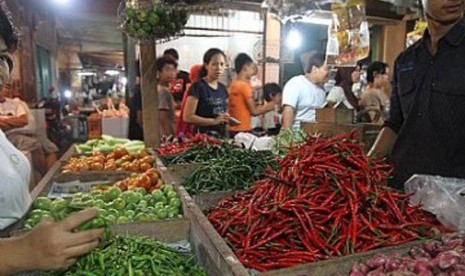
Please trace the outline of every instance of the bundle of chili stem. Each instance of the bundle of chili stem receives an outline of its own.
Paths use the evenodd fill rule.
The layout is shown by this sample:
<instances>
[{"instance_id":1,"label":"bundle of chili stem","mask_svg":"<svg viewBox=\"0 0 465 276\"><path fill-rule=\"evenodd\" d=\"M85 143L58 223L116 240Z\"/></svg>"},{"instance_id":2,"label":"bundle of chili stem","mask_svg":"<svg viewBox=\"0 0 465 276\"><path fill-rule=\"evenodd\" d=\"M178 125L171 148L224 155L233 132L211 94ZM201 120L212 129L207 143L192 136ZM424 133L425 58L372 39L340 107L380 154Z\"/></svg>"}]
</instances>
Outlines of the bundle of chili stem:
<instances>
[{"instance_id":1,"label":"bundle of chili stem","mask_svg":"<svg viewBox=\"0 0 465 276\"><path fill-rule=\"evenodd\" d=\"M290 150L288 154L279 161L279 169L275 171L269 170L265 179L256 182L249 191L236 194L223 200L209 213L208 218L221 235L225 238L239 259L246 267L264 271L294 266L299 264L367 251L381 247L396 245L423 238L435 237L436 230L446 231L432 215L408 203L408 195L387 187L387 180L391 172L391 167L379 160L368 157L353 133L347 136L329 138L309 137L306 142Z\"/></svg>"}]
</instances>

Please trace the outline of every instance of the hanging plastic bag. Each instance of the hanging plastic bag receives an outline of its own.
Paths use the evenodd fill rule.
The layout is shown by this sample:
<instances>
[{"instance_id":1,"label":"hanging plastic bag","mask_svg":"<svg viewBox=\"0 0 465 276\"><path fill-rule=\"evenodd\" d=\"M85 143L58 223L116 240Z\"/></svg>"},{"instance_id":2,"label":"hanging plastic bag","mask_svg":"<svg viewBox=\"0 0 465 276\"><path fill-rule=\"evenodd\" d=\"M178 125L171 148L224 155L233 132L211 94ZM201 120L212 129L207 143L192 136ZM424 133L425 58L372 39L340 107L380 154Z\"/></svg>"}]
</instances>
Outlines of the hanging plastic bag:
<instances>
[{"instance_id":1,"label":"hanging plastic bag","mask_svg":"<svg viewBox=\"0 0 465 276\"><path fill-rule=\"evenodd\" d=\"M333 3L331 7L333 15L333 19L330 28L328 28L328 42L326 52L328 65L339 66L356 66L357 62L358 61L367 57L369 53L370 42L369 27L366 18L366 6L364 0L350 0L345 4L337 3Z\"/></svg>"},{"instance_id":2,"label":"hanging plastic bag","mask_svg":"<svg viewBox=\"0 0 465 276\"><path fill-rule=\"evenodd\" d=\"M461 230L465 230L465 179L447 178L439 176L421 175L413 175L405 184L405 189L407 193L414 193L410 199L410 203L414 205L422 205L422 209L436 215L437 219L445 226L454 229Z\"/></svg>"}]
</instances>

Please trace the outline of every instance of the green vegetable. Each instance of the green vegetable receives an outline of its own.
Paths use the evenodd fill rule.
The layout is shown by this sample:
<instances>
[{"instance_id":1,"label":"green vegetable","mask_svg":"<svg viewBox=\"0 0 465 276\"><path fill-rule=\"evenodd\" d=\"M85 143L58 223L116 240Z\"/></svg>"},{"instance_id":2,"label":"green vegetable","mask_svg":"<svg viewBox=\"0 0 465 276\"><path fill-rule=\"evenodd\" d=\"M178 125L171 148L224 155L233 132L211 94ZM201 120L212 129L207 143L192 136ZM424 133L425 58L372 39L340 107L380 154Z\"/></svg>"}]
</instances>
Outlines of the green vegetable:
<instances>
[{"instance_id":1,"label":"green vegetable","mask_svg":"<svg viewBox=\"0 0 465 276\"><path fill-rule=\"evenodd\" d=\"M39 209L46 210L50 211L52 207L52 200L47 197L39 197L34 201L33 206L34 208Z\"/></svg>"},{"instance_id":2,"label":"green vegetable","mask_svg":"<svg viewBox=\"0 0 465 276\"><path fill-rule=\"evenodd\" d=\"M35 200L33 205L33 209L28 215L24 225L25 228L32 228L45 218L52 218L56 221L62 220L72 213L91 207L98 208L100 212L100 217L106 224L117 223L125 223L135 221L148 221L167 218L171 219L179 217L179 213L181 209L181 201L175 191L173 186L168 185L162 190L159 189L150 194L143 190L121 192L120 188L112 187L105 192L94 190L89 193L76 193L69 201L62 198L52 200L46 197L40 197ZM91 226L98 226L97 222L93 221L81 226L80 230L87 229Z\"/></svg>"},{"instance_id":3,"label":"green vegetable","mask_svg":"<svg viewBox=\"0 0 465 276\"><path fill-rule=\"evenodd\" d=\"M51 212L54 213L58 213L64 210L68 207L68 201L62 198L58 198L54 200L51 207Z\"/></svg>"},{"instance_id":4,"label":"green vegetable","mask_svg":"<svg viewBox=\"0 0 465 276\"><path fill-rule=\"evenodd\" d=\"M246 149L223 143L223 146L212 146L200 148L193 148L171 159L170 163L196 162L201 161L198 168L185 178L182 184L188 192L195 195L202 192L221 191L230 191L245 190L249 188L252 183L262 178L267 169L272 169L277 166L274 153L267 151L255 151L250 149ZM171 192L167 192L167 197L173 195Z\"/></svg>"},{"instance_id":5,"label":"green vegetable","mask_svg":"<svg viewBox=\"0 0 465 276\"><path fill-rule=\"evenodd\" d=\"M126 191L122 193L121 198L123 198L127 204L131 204L132 203L136 204L142 199L142 195L133 191Z\"/></svg>"},{"instance_id":6,"label":"green vegetable","mask_svg":"<svg viewBox=\"0 0 465 276\"><path fill-rule=\"evenodd\" d=\"M105 192L107 193L104 193L104 197L106 202L109 202L114 200L120 196L122 192L118 187L112 187Z\"/></svg>"},{"instance_id":7,"label":"green vegetable","mask_svg":"<svg viewBox=\"0 0 465 276\"><path fill-rule=\"evenodd\" d=\"M78 231L82 231L86 230L93 229L103 228L107 226L107 224L103 218L99 217L98 217L91 220L87 221L80 225L77 229Z\"/></svg>"},{"instance_id":8,"label":"green vegetable","mask_svg":"<svg viewBox=\"0 0 465 276\"><path fill-rule=\"evenodd\" d=\"M172 275L207 276L206 272L199 267L195 261L193 256L179 253L174 250L146 237L128 236L115 236L103 242L104 243L96 249L89 254L81 257L77 263L64 272L54 272L54 275L61 275L65 276L72 275L135 275Z\"/></svg>"},{"instance_id":9,"label":"green vegetable","mask_svg":"<svg viewBox=\"0 0 465 276\"><path fill-rule=\"evenodd\" d=\"M307 134L302 131L298 130L282 130L279 134L273 138L274 141L273 152L281 156L287 154L289 148L292 146L300 144L305 141L306 141L307 137Z\"/></svg>"},{"instance_id":10,"label":"green vegetable","mask_svg":"<svg viewBox=\"0 0 465 276\"><path fill-rule=\"evenodd\" d=\"M127 202L122 198L118 198L116 199L112 202L111 202L110 206L115 209L118 210L123 210L125 207Z\"/></svg>"}]
</instances>

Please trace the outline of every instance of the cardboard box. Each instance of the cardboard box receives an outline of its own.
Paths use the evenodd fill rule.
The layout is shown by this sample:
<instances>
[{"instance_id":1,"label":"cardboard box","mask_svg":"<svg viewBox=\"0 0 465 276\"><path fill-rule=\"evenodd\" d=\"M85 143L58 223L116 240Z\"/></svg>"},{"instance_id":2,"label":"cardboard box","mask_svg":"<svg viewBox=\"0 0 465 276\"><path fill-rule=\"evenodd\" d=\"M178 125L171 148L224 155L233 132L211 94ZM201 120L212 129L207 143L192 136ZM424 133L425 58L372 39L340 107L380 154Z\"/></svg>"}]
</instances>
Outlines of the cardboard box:
<instances>
[{"instance_id":1,"label":"cardboard box","mask_svg":"<svg viewBox=\"0 0 465 276\"><path fill-rule=\"evenodd\" d=\"M330 136L349 134L350 132L355 130L360 141L365 145L365 149L369 150L375 141L382 127L378 125L372 124L350 124L328 123L301 123L301 129L306 133L312 135L316 134L325 137L332 137Z\"/></svg>"},{"instance_id":2,"label":"cardboard box","mask_svg":"<svg viewBox=\"0 0 465 276\"><path fill-rule=\"evenodd\" d=\"M128 138L129 126L129 118L102 118L101 122L102 128L102 134L109 135L118 138Z\"/></svg>"},{"instance_id":3,"label":"cardboard box","mask_svg":"<svg viewBox=\"0 0 465 276\"><path fill-rule=\"evenodd\" d=\"M333 123L348 124L352 124L354 121L354 110L350 109L347 109L344 105L340 105L335 108L331 107L327 107L319 109L316 109L316 122L319 123Z\"/></svg>"}]
</instances>

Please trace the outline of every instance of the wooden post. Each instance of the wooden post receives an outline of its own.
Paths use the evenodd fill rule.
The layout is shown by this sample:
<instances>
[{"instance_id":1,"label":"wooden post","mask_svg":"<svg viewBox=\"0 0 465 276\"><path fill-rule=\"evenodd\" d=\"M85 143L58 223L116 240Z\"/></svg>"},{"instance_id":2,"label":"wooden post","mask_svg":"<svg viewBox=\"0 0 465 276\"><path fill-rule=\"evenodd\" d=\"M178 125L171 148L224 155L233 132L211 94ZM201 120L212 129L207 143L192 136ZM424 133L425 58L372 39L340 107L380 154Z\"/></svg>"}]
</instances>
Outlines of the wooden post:
<instances>
[{"instance_id":1,"label":"wooden post","mask_svg":"<svg viewBox=\"0 0 465 276\"><path fill-rule=\"evenodd\" d=\"M158 96L156 76L156 72L154 64L156 59L156 48L155 41L151 42L141 42L140 47L140 65L141 83L142 105L143 119L144 139L146 147L158 147L160 143L159 113L158 106Z\"/></svg>"},{"instance_id":2,"label":"wooden post","mask_svg":"<svg viewBox=\"0 0 465 276\"><path fill-rule=\"evenodd\" d=\"M406 33L406 21L398 21L398 24L385 26L383 28L383 38L382 59L385 62L392 68L393 68L395 60L400 53L405 49ZM393 71L391 68L391 72Z\"/></svg>"},{"instance_id":3,"label":"wooden post","mask_svg":"<svg viewBox=\"0 0 465 276\"><path fill-rule=\"evenodd\" d=\"M127 81L126 88L126 94L125 96L126 102L132 104L130 101L130 96L136 80L136 72L139 68L136 69L135 45L135 40L124 33L123 34L124 57L125 69Z\"/></svg>"}]
</instances>

